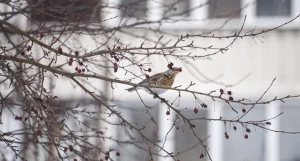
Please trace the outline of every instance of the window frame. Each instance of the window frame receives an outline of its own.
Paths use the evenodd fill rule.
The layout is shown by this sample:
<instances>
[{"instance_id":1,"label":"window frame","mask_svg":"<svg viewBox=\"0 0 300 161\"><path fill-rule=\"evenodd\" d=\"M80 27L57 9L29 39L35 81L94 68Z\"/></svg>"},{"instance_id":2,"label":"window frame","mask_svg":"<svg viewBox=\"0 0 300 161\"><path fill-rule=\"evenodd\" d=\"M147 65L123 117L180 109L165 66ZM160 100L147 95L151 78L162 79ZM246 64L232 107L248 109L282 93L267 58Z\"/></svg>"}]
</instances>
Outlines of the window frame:
<instances>
[{"instance_id":1,"label":"window frame","mask_svg":"<svg viewBox=\"0 0 300 161\"><path fill-rule=\"evenodd\" d=\"M243 28L248 30L257 29L268 29L276 27L285 23L291 20L297 16L300 12L300 4L300 0L291 0L291 15L282 17L274 16L275 17L270 16L260 17L256 15L257 4L255 0L241 0L241 8L248 6L244 9L242 9L240 18L234 18L229 21L228 22L228 18L208 19L209 13L209 6L207 5L195 10L191 11L188 17L190 19L194 19L197 21L191 21L187 23L186 21L180 21L173 23L165 23L160 26L157 23L151 24L151 27L158 27L161 29L168 29L191 30L202 29L207 30L216 29L220 28L220 30L239 30L242 26L244 20L246 16L246 20ZM157 9L150 9L157 14L149 14L148 20L154 22L159 20L163 14L163 8L159 9L163 1L164 0L157 0L156 2L148 1L148 6L151 8L159 8ZM120 24L122 16L118 9L109 9L111 14L118 16L110 21L105 21L105 25L109 27L117 27L125 24L121 23ZM282 26L281 29L298 29L300 26L300 17L288 25ZM190 7L199 5L207 3L209 0L196 1L190 0ZM126 24L130 25L139 21L135 18L131 18L126 20ZM110 5L116 7L121 3L121 0L112 0ZM148 26L146 25L139 25L142 27ZM105 19L109 19L109 17L105 17ZM181 18L179 17L173 17L176 18ZM221 26L226 23L223 27Z\"/></svg>"}]
</instances>

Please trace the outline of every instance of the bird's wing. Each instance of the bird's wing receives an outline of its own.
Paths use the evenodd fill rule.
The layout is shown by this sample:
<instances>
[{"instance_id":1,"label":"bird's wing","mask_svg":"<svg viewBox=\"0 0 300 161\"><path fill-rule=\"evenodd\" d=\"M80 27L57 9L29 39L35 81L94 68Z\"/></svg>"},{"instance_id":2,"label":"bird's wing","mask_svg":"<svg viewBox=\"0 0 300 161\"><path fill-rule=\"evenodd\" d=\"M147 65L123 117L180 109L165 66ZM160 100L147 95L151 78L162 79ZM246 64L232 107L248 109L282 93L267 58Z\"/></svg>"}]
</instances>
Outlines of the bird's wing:
<instances>
[{"instance_id":1,"label":"bird's wing","mask_svg":"<svg viewBox=\"0 0 300 161\"><path fill-rule=\"evenodd\" d=\"M152 76L148 79L145 79L138 84L151 85L158 85L164 77L164 74L160 73L156 74Z\"/></svg>"}]
</instances>

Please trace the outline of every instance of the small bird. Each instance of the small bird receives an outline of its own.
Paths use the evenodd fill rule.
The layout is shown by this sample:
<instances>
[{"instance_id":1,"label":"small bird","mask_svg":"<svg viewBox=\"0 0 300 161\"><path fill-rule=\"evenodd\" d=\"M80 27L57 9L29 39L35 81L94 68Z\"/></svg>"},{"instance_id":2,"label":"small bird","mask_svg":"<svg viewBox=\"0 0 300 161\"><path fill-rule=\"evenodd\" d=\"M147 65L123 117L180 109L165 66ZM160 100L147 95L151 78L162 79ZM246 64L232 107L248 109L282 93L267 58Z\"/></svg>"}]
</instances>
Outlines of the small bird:
<instances>
[{"instance_id":1,"label":"small bird","mask_svg":"<svg viewBox=\"0 0 300 161\"><path fill-rule=\"evenodd\" d=\"M159 86L166 87L170 87L173 85L174 81L175 78L178 73L182 72L182 68L180 67L173 67L162 73L159 73L149 77L150 78L145 79L139 83L137 84L146 85ZM163 89L156 88L152 89L155 93L160 94L161 94L167 91L167 89ZM132 87L132 88L125 89L130 92L135 91L135 89L143 89L150 93L146 88L140 87Z\"/></svg>"}]
</instances>

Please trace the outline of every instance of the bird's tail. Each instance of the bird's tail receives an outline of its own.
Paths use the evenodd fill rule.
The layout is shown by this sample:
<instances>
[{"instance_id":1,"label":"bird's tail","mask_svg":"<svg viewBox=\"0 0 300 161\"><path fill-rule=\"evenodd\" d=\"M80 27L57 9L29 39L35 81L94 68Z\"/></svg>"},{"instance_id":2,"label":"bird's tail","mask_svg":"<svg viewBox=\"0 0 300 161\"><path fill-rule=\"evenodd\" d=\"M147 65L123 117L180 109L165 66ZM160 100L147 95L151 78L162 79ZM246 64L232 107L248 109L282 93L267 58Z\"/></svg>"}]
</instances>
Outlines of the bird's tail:
<instances>
[{"instance_id":1,"label":"bird's tail","mask_svg":"<svg viewBox=\"0 0 300 161\"><path fill-rule=\"evenodd\" d=\"M135 87L130 88L126 89L128 92L131 92L135 91Z\"/></svg>"}]
</instances>

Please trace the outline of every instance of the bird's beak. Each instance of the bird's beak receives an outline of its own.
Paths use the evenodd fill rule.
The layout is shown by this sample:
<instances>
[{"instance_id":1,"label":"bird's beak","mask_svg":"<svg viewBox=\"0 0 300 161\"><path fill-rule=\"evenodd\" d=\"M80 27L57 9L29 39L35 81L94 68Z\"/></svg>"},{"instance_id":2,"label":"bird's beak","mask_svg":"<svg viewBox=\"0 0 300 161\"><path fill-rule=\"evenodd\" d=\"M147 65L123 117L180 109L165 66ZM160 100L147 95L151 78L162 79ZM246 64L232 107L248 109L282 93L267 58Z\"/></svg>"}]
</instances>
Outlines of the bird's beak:
<instances>
[{"instance_id":1,"label":"bird's beak","mask_svg":"<svg viewBox=\"0 0 300 161\"><path fill-rule=\"evenodd\" d=\"M175 71L182 72L182 68L175 68Z\"/></svg>"}]
</instances>

